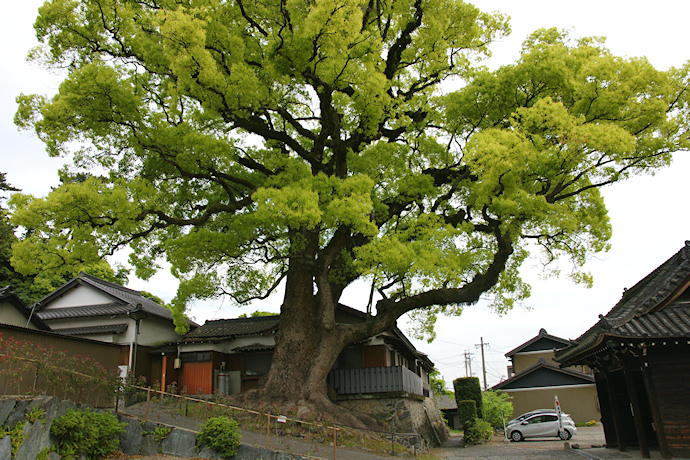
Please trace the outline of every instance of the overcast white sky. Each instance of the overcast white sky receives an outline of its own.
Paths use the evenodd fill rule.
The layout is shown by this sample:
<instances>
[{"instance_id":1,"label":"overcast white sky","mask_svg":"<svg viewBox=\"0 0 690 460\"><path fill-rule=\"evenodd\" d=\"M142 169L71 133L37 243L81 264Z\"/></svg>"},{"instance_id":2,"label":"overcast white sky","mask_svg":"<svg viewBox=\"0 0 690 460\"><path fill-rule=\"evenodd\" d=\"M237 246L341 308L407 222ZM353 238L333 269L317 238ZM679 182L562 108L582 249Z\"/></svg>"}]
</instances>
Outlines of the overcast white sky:
<instances>
[{"instance_id":1,"label":"overcast white sky","mask_svg":"<svg viewBox=\"0 0 690 460\"><path fill-rule=\"evenodd\" d=\"M506 362L504 354L537 334L540 328L560 337L574 339L596 322L598 314L606 314L619 299L624 288L630 287L680 249L689 236L687 230L689 220L684 204L688 196L690 160L686 152L676 154L674 164L653 176L640 177L610 188L604 192L613 227L612 250L591 260L587 267L595 276L594 288L589 289L556 279L540 281L538 268L524 266L527 279L533 282L533 294L527 303L530 309L516 309L500 318L480 304L469 308L459 317L439 320L437 340L432 344L413 340L418 349L428 354L448 383L465 374L464 351L472 352L472 372L481 378L481 361L478 347L481 338L490 345L485 349L488 385L493 385L506 376ZM690 56L690 32L685 23L690 15L690 2L671 0L644 1L638 0L582 0L575 2L559 2L551 0L480 0L473 2L483 10L504 12L510 15L513 34L495 45L492 65L512 62L517 58L521 42L530 33L540 27L572 28L578 36L607 36L607 46L615 53L624 56L645 56L658 68L680 67ZM14 100L19 93L55 93L60 78L25 62L27 51L36 44L32 24L41 1L24 0L5 4L0 19L0 43L2 51L0 83L0 171L7 173L8 182L28 193L41 196L58 183L56 171L62 164L62 160L48 158L42 143L30 132L18 132L12 121L16 107ZM208 319L229 318L254 309L277 310L280 299L274 298L263 304L239 310L226 300L193 307L191 314L199 323ZM177 283L169 275L161 274L149 282L131 279L129 287L150 291L169 301L174 295ZM351 290L343 301L351 306L363 308L367 295Z\"/></svg>"}]
</instances>

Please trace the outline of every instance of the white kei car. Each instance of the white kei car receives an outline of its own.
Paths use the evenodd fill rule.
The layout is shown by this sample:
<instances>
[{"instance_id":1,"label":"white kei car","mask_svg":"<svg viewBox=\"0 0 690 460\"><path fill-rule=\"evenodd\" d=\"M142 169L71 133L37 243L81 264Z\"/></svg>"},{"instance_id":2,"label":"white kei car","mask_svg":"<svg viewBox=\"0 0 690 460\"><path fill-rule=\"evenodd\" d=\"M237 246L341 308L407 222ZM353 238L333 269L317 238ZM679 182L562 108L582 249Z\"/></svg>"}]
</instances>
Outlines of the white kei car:
<instances>
[{"instance_id":1,"label":"white kei car","mask_svg":"<svg viewBox=\"0 0 690 460\"><path fill-rule=\"evenodd\" d=\"M577 429L571 417L567 414L561 414L561 418L562 430L559 430L558 416L554 413L536 413L521 420L517 420L509 424L506 428L506 436L512 441L519 442L526 438L545 437L557 437L563 440L568 440L577 433Z\"/></svg>"}]
</instances>

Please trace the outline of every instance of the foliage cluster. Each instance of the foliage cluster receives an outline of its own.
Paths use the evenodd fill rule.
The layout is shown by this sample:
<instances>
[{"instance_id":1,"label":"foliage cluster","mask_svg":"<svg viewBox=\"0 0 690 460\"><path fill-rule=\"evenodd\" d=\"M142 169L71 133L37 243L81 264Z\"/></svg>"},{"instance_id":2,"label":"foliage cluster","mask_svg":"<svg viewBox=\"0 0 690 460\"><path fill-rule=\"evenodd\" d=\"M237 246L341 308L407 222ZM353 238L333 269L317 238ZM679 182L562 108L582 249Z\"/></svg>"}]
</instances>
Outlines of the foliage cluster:
<instances>
[{"instance_id":1,"label":"foliage cluster","mask_svg":"<svg viewBox=\"0 0 690 460\"><path fill-rule=\"evenodd\" d=\"M446 382L441 376L440 372L436 368L429 374L430 380L430 387L433 392L434 396L438 396L442 395L451 396L453 393L446 388Z\"/></svg>"},{"instance_id":2,"label":"foliage cluster","mask_svg":"<svg viewBox=\"0 0 690 460\"><path fill-rule=\"evenodd\" d=\"M35 423L35 422L40 420L44 420L45 416L45 409L38 407L34 407L33 409L26 414L26 420L31 423Z\"/></svg>"},{"instance_id":3,"label":"foliage cluster","mask_svg":"<svg viewBox=\"0 0 690 460\"><path fill-rule=\"evenodd\" d=\"M487 390L482 394L483 406L483 419L489 423L494 429L501 429L503 426L503 417L506 421L509 420L513 413L512 397L506 393L498 393L491 390Z\"/></svg>"},{"instance_id":4,"label":"foliage cluster","mask_svg":"<svg viewBox=\"0 0 690 460\"><path fill-rule=\"evenodd\" d=\"M154 429L153 434L154 438L158 444L159 443L160 443L169 436L172 431L173 430L169 427L159 425Z\"/></svg>"},{"instance_id":5,"label":"foliage cluster","mask_svg":"<svg viewBox=\"0 0 690 460\"><path fill-rule=\"evenodd\" d=\"M10 436L11 446L11 457L15 458L16 453L19 448L23 442L27 435L23 432L24 423L18 423L12 428L5 426L0 427L0 439L1 439L8 435Z\"/></svg>"},{"instance_id":6,"label":"foliage cluster","mask_svg":"<svg viewBox=\"0 0 690 460\"><path fill-rule=\"evenodd\" d=\"M587 426L588 427L593 426L597 426L597 424L596 420L589 420L591 421L583 422L577 422L575 425L578 427L583 427Z\"/></svg>"},{"instance_id":7,"label":"foliage cluster","mask_svg":"<svg viewBox=\"0 0 690 460\"><path fill-rule=\"evenodd\" d=\"M50 432L56 439L55 450L62 459L75 459L82 455L90 459L100 458L112 454L119 447L119 440L117 436L124 431L127 424L119 422L113 414L102 412L94 412L88 409L82 410L76 410L70 409L62 416L58 418L52 423Z\"/></svg>"},{"instance_id":8,"label":"foliage cluster","mask_svg":"<svg viewBox=\"0 0 690 460\"><path fill-rule=\"evenodd\" d=\"M477 418L483 418L483 412L482 393L479 378L475 377L464 377L453 380L453 383L455 392L455 396L459 408L460 401L469 400L475 401L477 412Z\"/></svg>"},{"instance_id":9,"label":"foliage cluster","mask_svg":"<svg viewBox=\"0 0 690 460\"><path fill-rule=\"evenodd\" d=\"M201 447L208 447L225 457L229 457L235 455L241 439L240 432L237 421L224 417L214 417L208 419L202 426L197 436L197 444Z\"/></svg>"},{"instance_id":10,"label":"foliage cluster","mask_svg":"<svg viewBox=\"0 0 690 460\"><path fill-rule=\"evenodd\" d=\"M71 355L64 351L57 350L51 346L46 347L38 343L7 337L0 333L0 363L7 364L0 368L0 375L8 379L10 385L16 385L18 394L35 394L41 389L47 394L49 388L64 398L80 402L84 398L112 398L121 383L117 369L109 369L87 355Z\"/></svg>"},{"instance_id":11,"label":"foliage cluster","mask_svg":"<svg viewBox=\"0 0 690 460\"><path fill-rule=\"evenodd\" d=\"M493 435L494 431L493 427L486 421L482 419L475 419L464 428L463 442L465 445L481 443L489 441Z\"/></svg>"}]
</instances>

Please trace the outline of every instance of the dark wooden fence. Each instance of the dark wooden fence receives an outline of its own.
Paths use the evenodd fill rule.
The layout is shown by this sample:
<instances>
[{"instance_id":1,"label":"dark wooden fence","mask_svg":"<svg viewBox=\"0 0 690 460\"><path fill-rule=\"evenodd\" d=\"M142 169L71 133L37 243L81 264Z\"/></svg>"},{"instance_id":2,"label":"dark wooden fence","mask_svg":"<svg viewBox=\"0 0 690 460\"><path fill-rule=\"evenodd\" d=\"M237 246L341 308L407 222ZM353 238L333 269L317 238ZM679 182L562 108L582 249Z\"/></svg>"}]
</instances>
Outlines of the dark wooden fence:
<instances>
[{"instance_id":1,"label":"dark wooden fence","mask_svg":"<svg viewBox=\"0 0 690 460\"><path fill-rule=\"evenodd\" d=\"M117 369L121 345L61 335L56 333L29 329L0 324L0 333L5 341L13 340L26 342L29 347L41 347L68 356L78 356L87 357L95 361L104 368L113 370ZM52 395L63 398L74 395L68 395L65 388L59 388L65 382L61 382L59 386L47 376L55 373L49 368L52 363L21 356L20 350L3 350L5 355L0 363L0 393L7 395L41 394ZM96 391L99 386L98 379L104 379L106 375L91 375L94 379L80 396L84 399L80 402L102 407L112 406L114 401L112 396L105 398ZM85 380L75 372L75 376L81 383Z\"/></svg>"},{"instance_id":2,"label":"dark wooden fence","mask_svg":"<svg viewBox=\"0 0 690 460\"><path fill-rule=\"evenodd\" d=\"M334 388L338 394L354 394L400 392L423 395L422 379L407 368L400 366L394 367L382 367L347 369L335 369L330 372L327 380L328 384Z\"/></svg>"}]
</instances>

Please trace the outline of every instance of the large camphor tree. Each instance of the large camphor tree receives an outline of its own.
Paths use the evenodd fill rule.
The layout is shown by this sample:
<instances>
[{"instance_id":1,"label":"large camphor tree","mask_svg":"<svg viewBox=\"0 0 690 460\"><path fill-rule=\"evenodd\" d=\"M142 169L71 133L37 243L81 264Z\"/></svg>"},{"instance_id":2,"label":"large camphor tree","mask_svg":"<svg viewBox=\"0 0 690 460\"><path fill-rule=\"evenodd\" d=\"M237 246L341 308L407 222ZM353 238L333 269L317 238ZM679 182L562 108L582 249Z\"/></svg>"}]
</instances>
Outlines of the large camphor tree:
<instances>
[{"instance_id":1,"label":"large camphor tree","mask_svg":"<svg viewBox=\"0 0 690 460\"><path fill-rule=\"evenodd\" d=\"M74 167L63 172L63 184L43 199L14 194L11 203L15 222L28 231L13 253L15 267L27 273L78 261L93 261L128 247L137 276L147 279L165 259L181 282L173 305L178 320L191 302L226 294L241 302L263 298L282 285L284 295L272 366L256 396L338 414L326 395L326 376L343 347L391 328L399 317L409 312L428 331L439 314L456 314L485 295L499 311L530 294L517 271L530 252L549 261L565 256L579 268L589 254L606 249L611 232L600 187L669 164L672 152L687 147L688 68L657 71L645 60L614 57L599 39L576 39L556 30L537 31L525 41L519 61L492 72L478 65L493 40L509 32L505 16L485 13L459 0L263 0L50 0L41 8L35 27L42 45L31 53L33 59L67 73L55 97L19 95L18 125L35 130L52 156L70 154ZM365 322L338 324L334 313L346 287L364 283L373 295ZM577 281L588 282L587 273L571 272Z\"/></svg>"}]
</instances>

